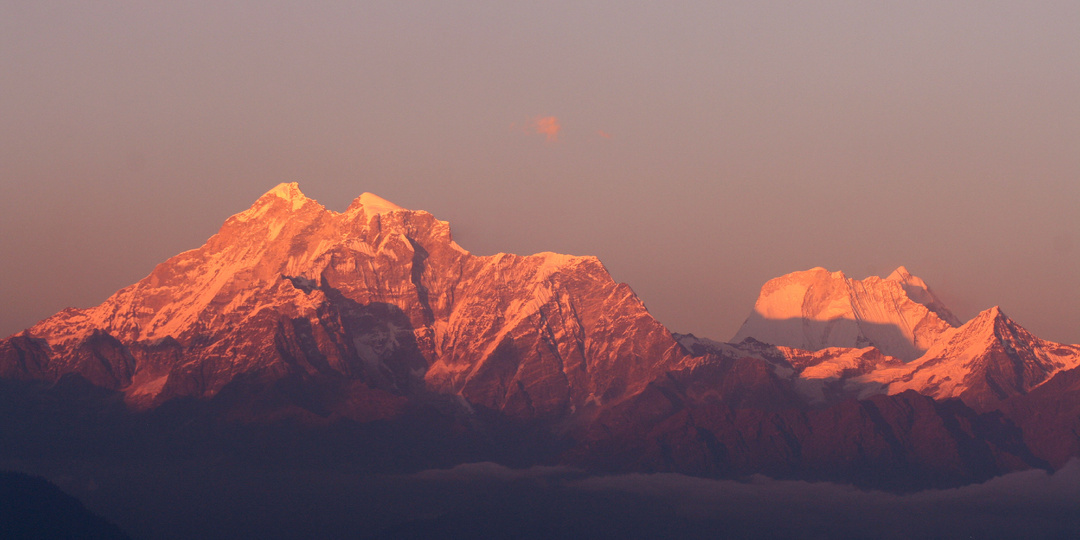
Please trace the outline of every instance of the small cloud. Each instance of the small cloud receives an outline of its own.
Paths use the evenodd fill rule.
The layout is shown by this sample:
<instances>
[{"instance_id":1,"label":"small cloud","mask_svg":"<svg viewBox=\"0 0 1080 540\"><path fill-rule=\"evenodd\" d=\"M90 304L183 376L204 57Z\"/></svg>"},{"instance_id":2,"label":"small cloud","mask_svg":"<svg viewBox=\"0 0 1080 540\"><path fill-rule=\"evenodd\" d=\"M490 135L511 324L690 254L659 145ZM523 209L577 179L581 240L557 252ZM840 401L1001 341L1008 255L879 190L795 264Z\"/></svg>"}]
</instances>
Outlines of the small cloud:
<instances>
[{"instance_id":1,"label":"small cloud","mask_svg":"<svg viewBox=\"0 0 1080 540\"><path fill-rule=\"evenodd\" d=\"M606 132L602 130L597 130L597 134L601 137L606 139L610 139L611 135Z\"/></svg>"},{"instance_id":2,"label":"small cloud","mask_svg":"<svg viewBox=\"0 0 1080 540\"><path fill-rule=\"evenodd\" d=\"M554 142L558 141L558 136L561 126L558 119L553 116L539 116L533 119L533 126L538 134L545 135L547 142Z\"/></svg>"}]
</instances>

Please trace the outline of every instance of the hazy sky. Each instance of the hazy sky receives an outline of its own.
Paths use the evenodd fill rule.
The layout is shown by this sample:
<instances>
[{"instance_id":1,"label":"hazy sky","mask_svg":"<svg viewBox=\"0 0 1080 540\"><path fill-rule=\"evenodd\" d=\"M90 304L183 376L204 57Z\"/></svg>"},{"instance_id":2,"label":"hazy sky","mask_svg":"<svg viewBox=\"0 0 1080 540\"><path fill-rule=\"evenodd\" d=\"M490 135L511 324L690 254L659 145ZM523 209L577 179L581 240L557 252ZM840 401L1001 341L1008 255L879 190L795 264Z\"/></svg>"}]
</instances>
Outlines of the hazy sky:
<instances>
[{"instance_id":1,"label":"hazy sky","mask_svg":"<svg viewBox=\"0 0 1080 540\"><path fill-rule=\"evenodd\" d=\"M858 278L888 273L901 263L926 280L963 320L994 304L1042 338L1080 343L1080 1L567 2L274 2L270 1L74 2L0 0L0 334L8 335L66 306L88 307L149 273L158 261L201 244L226 220L279 182L298 181L304 193L339 211L364 190L451 222L457 242L475 253L551 251L599 256L617 280L629 283L658 318L673 330L728 340L750 311L760 286L771 277L820 265Z\"/></svg>"}]
</instances>

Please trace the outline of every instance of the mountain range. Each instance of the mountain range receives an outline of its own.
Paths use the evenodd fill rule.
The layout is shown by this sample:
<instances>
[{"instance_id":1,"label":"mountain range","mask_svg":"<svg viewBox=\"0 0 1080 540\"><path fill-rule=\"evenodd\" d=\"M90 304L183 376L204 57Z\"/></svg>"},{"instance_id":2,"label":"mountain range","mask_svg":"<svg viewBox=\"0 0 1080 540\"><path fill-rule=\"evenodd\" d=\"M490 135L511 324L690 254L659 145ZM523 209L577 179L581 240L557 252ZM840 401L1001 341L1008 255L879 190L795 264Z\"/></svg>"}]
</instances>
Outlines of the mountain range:
<instances>
[{"instance_id":1,"label":"mountain range","mask_svg":"<svg viewBox=\"0 0 1080 540\"><path fill-rule=\"evenodd\" d=\"M1021 469L1055 469L1079 453L1080 346L1041 341L994 306L965 323L952 314L924 282L902 266L888 276L856 280L818 267L767 281L747 320L730 343L673 333L651 316L629 285L615 282L597 257L553 254L476 256L454 242L448 223L365 192L343 212L330 211L291 184L278 185L225 223L204 245L161 262L146 278L118 291L97 307L64 310L0 342L0 411L8 438L2 458L24 458L43 447L77 457L84 448L119 448L129 458L177 447L229 454L258 448L292 460L310 439L340 462L409 469L485 460L516 464L558 464L603 471L680 473L737 479L760 473L774 477L840 481L899 490L963 485Z\"/></svg>"}]
</instances>

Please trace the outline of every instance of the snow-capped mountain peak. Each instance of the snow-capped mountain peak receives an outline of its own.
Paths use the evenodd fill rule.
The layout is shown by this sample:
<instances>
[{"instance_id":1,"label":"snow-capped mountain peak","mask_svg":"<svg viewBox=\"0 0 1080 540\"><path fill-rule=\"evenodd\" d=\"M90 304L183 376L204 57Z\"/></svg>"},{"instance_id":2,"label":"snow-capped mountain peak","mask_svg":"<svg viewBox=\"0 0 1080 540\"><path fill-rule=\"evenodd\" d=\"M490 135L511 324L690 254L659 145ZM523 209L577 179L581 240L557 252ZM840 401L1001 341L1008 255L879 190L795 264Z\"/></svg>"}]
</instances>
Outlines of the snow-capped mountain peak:
<instances>
[{"instance_id":1,"label":"snow-capped mountain peak","mask_svg":"<svg viewBox=\"0 0 1080 540\"><path fill-rule=\"evenodd\" d=\"M386 213L397 210L404 210L400 206L372 193L364 192L352 202L347 212L357 212L362 209L367 216Z\"/></svg>"},{"instance_id":2,"label":"snow-capped mountain peak","mask_svg":"<svg viewBox=\"0 0 1080 540\"><path fill-rule=\"evenodd\" d=\"M918 279L911 275L909 271L905 266L901 265L894 270L889 276L885 278L886 280L899 281L905 281L912 278Z\"/></svg>"},{"instance_id":3,"label":"snow-capped mountain peak","mask_svg":"<svg viewBox=\"0 0 1080 540\"><path fill-rule=\"evenodd\" d=\"M894 281L900 283L910 299L927 307L952 326L959 326L963 323L953 314L944 305L930 289L924 281L918 277L911 274L904 266L900 266L887 277L885 281Z\"/></svg>"},{"instance_id":4,"label":"snow-capped mountain peak","mask_svg":"<svg viewBox=\"0 0 1080 540\"><path fill-rule=\"evenodd\" d=\"M293 210L297 210L305 204L313 201L302 193L297 182L291 182L289 183L283 183L279 184L265 194L260 199L270 196L276 197L285 200L291 204Z\"/></svg>"},{"instance_id":5,"label":"snow-capped mountain peak","mask_svg":"<svg viewBox=\"0 0 1080 540\"><path fill-rule=\"evenodd\" d=\"M408 210L367 192L356 199L345 213L332 212L302 194L295 182L276 186L244 211L231 217L204 245L166 260L144 279L121 290L96 307L63 311L29 328L21 338L33 352L0 358L0 370L51 380L73 370L99 385L123 391L133 402L148 403L182 395L212 396L238 377L275 377L362 382L364 387L400 397L421 388L463 397L473 403L523 417L552 416L618 399L686 358L667 330L650 315L628 286L615 283L597 258L553 254L473 256L452 241L449 225L427 212ZM28 354L36 360L29 364L21 359ZM99 358L112 358L104 368Z\"/></svg>"},{"instance_id":6,"label":"snow-capped mountain peak","mask_svg":"<svg viewBox=\"0 0 1080 540\"><path fill-rule=\"evenodd\" d=\"M261 221L268 218L280 217L280 214L290 214L301 210L305 205L312 204L322 209L322 206L302 193L297 182L281 183L265 193L260 197L247 209L231 217L226 223L235 221L240 222Z\"/></svg>"},{"instance_id":7,"label":"snow-capped mountain peak","mask_svg":"<svg viewBox=\"0 0 1080 540\"><path fill-rule=\"evenodd\" d=\"M905 267L900 267L885 279L875 276L860 280L848 278L841 272L832 272L819 267L806 271L796 272L771 280L765 284L750 316L733 339L736 343L750 337L762 342L809 350L818 350L829 347L859 348L873 345L888 355L908 361L918 358L937 340L941 333L959 323L932 293L922 280L910 274Z\"/></svg>"},{"instance_id":8,"label":"snow-capped mountain peak","mask_svg":"<svg viewBox=\"0 0 1080 540\"><path fill-rule=\"evenodd\" d=\"M1025 393L1044 382L1059 371L1080 366L1080 347L1049 342L1033 335L1006 315L997 305L981 312L968 322L943 334L941 340L927 351L922 357L894 372L886 371L873 375L874 379L889 385L889 394L912 389L939 399L959 397L975 408L992 408L1000 401L1012 396Z\"/></svg>"}]
</instances>

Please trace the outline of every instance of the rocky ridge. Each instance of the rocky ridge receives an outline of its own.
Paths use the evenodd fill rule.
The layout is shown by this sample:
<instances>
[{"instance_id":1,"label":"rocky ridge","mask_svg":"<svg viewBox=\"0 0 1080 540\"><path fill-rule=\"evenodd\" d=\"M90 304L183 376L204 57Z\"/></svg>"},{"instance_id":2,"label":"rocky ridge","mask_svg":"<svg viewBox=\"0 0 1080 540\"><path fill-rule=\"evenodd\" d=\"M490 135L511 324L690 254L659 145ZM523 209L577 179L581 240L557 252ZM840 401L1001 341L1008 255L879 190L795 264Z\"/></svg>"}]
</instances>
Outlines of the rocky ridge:
<instances>
[{"instance_id":1,"label":"rocky ridge","mask_svg":"<svg viewBox=\"0 0 1080 540\"><path fill-rule=\"evenodd\" d=\"M700 354L707 353L730 356L748 355L768 361L779 376L788 377L811 406L850 397L867 398L878 393L895 394L910 390L938 399L958 398L978 410L992 410L1008 398L1026 393L1062 371L1080 366L1080 346L1055 343L1037 338L994 306L962 325L922 281L901 267L884 279L875 276L859 281L820 268L794 273L767 282L753 312L730 344L687 335L678 336L681 345ZM791 317L766 317L761 314L787 314Z\"/></svg>"},{"instance_id":2,"label":"rocky ridge","mask_svg":"<svg viewBox=\"0 0 1080 540\"><path fill-rule=\"evenodd\" d=\"M82 425L81 410L99 402L104 425L123 424L127 438L143 429L144 417L127 418L109 400L163 421L160 448L191 439L190 417L270 426L253 440L222 427L236 448L258 447L265 438L294 443L274 422L285 420L347 429L306 432L312 449L337 448L335 456L357 456L356 444L364 444L368 461L393 462L399 452L417 453L409 462L423 465L504 456L520 462L561 462L596 468L734 476L763 472L786 477L843 479L900 488L968 483L1013 470L1057 464L1074 446L1025 441L1024 436L1061 437L1068 419L1040 432L1023 423L1048 399L1045 392L1080 364L1080 347L1041 341L994 308L962 325L921 280L902 267L887 277L856 280L819 268L768 281L735 344L672 334L650 315L628 285L614 282L598 259L556 254L475 256L453 242L448 224L365 192L343 212L330 211L302 194L296 184L281 184L229 219L204 245L164 261L150 275L92 308L66 310L0 342L0 379L18 399L40 399L40 425L48 425L54 401L78 400L61 408L72 426ZM442 450L449 439L457 441L453 455ZM122 440L104 448L131 447ZM99 430L80 430L89 439Z\"/></svg>"},{"instance_id":3,"label":"rocky ridge","mask_svg":"<svg viewBox=\"0 0 1080 540\"><path fill-rule=\"evenodd\" d=\"M960 325L959 321L937 298L921 279L912 275L902 266L884 279L874 276L861 280L848 279L842 272L832 272L819 267L810 270L792 273L769 281L763 286L753 311L732 340L737 343L749 337L761 342L807 350L817 350L829 347L858 348L873 346L890 356L909 361L921 356L948 329Z\"/></svg>"},{"instance_id":4,"label":"rocky ridge","mask_svg":"<svg viewBox=\"0 0 1080 540\"><path fill-rule=\"evenodd\" d=\"M453 242L448 224L426 212L403 209L371 194L362 194L343 213L332 212L302 194L295 183L276 186L243 212L232 216L206 244L165 261L144 279L117 292L99 306L61 312L0 343L0 377L55 380L66 373L78 373L96 385L122 391L132 404L147 408L179 396L211 397L236 380L333 380L388 406L401 397L424 392L459 395L468 403L518 417L553 417L616 400L688 357L627 286L614 282L598 259L554 254L474 256Z\"/></svg>"}]
</instances>

